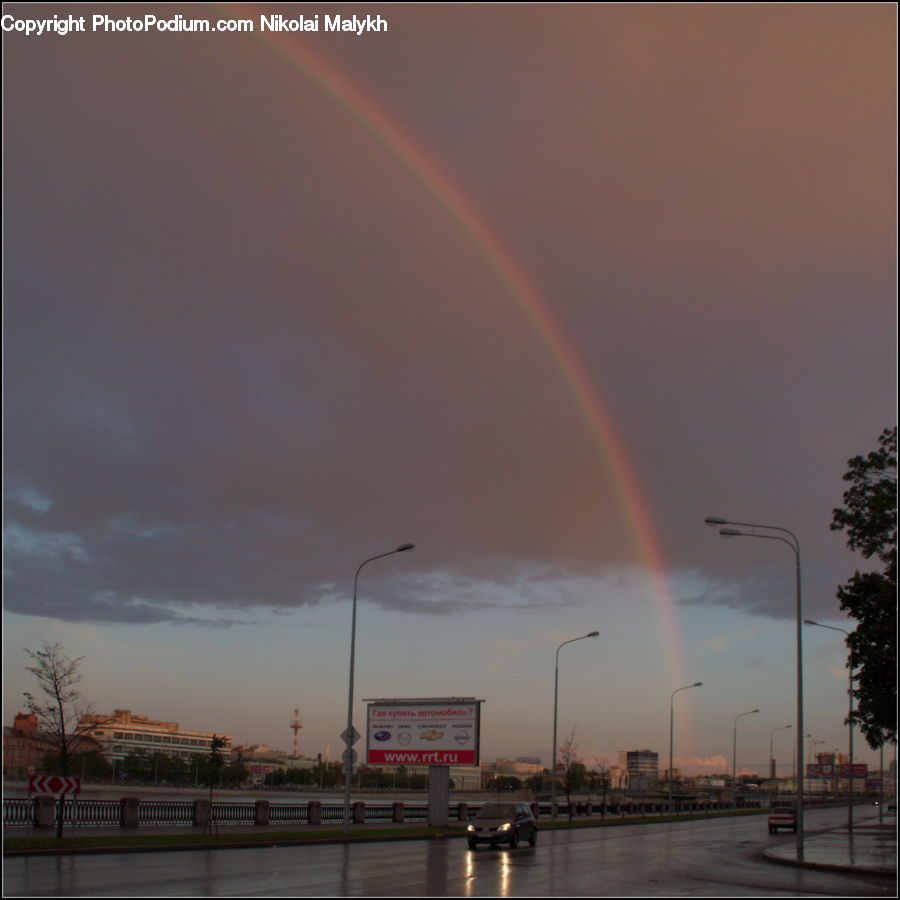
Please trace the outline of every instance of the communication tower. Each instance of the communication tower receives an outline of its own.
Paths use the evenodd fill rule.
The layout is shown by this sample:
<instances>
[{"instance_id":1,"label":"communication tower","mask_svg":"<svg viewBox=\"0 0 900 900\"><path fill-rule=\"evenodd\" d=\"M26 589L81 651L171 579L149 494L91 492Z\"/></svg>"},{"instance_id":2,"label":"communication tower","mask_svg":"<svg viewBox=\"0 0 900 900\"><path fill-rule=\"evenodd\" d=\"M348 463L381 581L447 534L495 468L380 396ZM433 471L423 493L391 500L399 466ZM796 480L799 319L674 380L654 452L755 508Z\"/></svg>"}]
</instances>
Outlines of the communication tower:
<instances>
[{"instance_id":1,"label":"communication tower","mask_svg":"<svg viewBox=\"0 0 900 900\"><path fill-rule=\"evenodd\" d=\"M294 732L293 745L293 758L299 758L299 731L302 727L301 721L299 717L299 709L295 707L293 717L290 722L289 727Z\"/></svg>"}]
</instances>

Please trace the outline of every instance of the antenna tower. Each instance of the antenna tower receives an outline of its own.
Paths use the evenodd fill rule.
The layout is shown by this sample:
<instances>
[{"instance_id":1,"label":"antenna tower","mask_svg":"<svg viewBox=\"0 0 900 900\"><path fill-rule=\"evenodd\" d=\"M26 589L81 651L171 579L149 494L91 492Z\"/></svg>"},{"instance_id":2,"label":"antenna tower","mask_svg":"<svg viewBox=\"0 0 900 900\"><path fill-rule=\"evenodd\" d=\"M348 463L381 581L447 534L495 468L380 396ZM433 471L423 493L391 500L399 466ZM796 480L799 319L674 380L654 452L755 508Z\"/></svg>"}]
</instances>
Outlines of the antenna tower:
<instances>
[{"instance_id":1,"label":"antenna tower","mask_svg":"<svg viewBox=\"0 0 900 900\"><path fill-rule=\"evenodd\" d=\"M290 722L289 727L294 732L293 745L293 758L299 758L299 731L302 727L301 721L299 717L299 709L295 707L293 717Z\"/></svg>"}]
</instances>

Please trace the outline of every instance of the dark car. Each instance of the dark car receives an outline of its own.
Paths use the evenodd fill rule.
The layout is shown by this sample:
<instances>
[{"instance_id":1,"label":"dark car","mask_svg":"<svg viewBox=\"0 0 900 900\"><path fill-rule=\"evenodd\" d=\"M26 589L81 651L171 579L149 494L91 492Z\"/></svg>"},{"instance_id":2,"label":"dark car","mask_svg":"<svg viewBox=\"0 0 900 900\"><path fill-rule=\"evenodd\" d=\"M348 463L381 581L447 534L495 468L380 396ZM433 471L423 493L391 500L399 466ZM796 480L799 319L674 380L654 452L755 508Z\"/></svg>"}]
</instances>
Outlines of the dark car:
<instances>
[{"instance_id":1,"label":"dark car","mask_svg":"<svg viewBox=\"0 0 900 900\"><path fill-rule=\"evenodd\" d=\"M796 810L792 807L775 807L770 810L770 814L768 818L768 825L769 833L776 833L781 828L790 828L793 832L797 832L797 815Z\"/></svg>"},{"instance_id":2,"label":"dark car","mask_svg":"<svg viewBox=\"0 0 900 900\"><path fill-rule=\"evenodd\" d=\"M531 846L535 846L537 835L537 823L529 805L525 803L503 802L491 802L484 805L468 826L467 836L469 849L475 849L478 843L496 844L507 843L511 850L516 848L520 840L527 840Z\"/></svg>"}]
</instances>

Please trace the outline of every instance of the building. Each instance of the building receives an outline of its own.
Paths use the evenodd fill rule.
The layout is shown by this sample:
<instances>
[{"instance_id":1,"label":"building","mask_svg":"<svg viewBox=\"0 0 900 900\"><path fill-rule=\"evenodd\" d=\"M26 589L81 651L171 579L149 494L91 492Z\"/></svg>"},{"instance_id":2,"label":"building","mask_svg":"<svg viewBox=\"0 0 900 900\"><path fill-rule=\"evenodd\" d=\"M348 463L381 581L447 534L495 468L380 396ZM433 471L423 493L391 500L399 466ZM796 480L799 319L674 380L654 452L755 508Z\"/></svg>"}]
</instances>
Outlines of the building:
<instances>
[{"instance_id":1,"label":"building","mask_svg":"<svg viewBox=\"0 0 900 900\"><path fill-rule=\"evenodd\" d=\"M628 790L645 790L658 788L659 782L659 767L658 754L648 749L625 751L619 751L619 766L626 774Z\"/></svg>"},{"instance_id":2,"label":"building","mask_svg":"<svg viewBox=\"0 0 900 900\"><path fill-rule=\"evenodd\" d=\"M150 720L146 717L134 714L129 710L116 709L111 716L95 715L82 717L79 727L87 726L87 733L99 743L103 754L111 764L122 761L129 753L150 755L157 752L189 760L197 754L209 754L214 736L226 741L222 752L228 757L231 750L231 736L197 731L182 730L177 723Z\"/></svg>"},{"instance_id":3,"label":"building","mask_svg":"<svg viewBox=\"0 0 900 900\"><path fill-rule=\"evenodd\" d=\"M59 749L56 743L48 740L39 733L39 725L37 717L34 713L18 713L15 717L13 727L4 727L3 744L3 772L5 777L16 778L25 778L30 775L44 773L44 761L47 755L57 753ZM71 754L96 752L101 749L97 742L85 735L73 735L68 737L68 749Z\"/></svg>"},{"instance_id":4,"label":"building","mask_svg":"<svg viewBox=\"0 0 900 900\"><path fill-rule=\"evenodd\" d=\"M518 757L514 760L499 758L492 763L484 761L480 763L481 779L481 785L484 789L494 777L509 776L517 778L524 783L534 776L543 776L544 770L541 760L533 757Z\"/></svg>"},{"instance_id":5,"label":"building","mask_svg":"<svg viewBox=\"0 0 900 900\"><path fill-rule=\"evenodd\" d=\"M25 777L29 774L39 772L44 758L49 753L53 751L53 747L38 737L38 720L34 713L27 714L19 713L15 717L13 727L4 727L3 742L3 772L6 777Z\"/></svg>"}]
</instances>

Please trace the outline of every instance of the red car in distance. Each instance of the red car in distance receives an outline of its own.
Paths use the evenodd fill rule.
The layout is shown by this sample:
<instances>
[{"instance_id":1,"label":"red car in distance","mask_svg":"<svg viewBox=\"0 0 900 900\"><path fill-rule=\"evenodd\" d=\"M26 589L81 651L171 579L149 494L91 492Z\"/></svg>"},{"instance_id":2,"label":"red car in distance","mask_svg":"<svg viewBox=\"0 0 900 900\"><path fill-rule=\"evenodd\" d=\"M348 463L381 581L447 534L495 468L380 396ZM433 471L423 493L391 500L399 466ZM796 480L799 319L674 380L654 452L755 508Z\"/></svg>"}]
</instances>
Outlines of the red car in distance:
<instances>
[{"instance_id":1,"label":"red car in distance","mask_svg":"<svg viewBox=\"0 0 900 900\"><path fill-rule=\"evenodd\" d=\"M790 828L793 832L797 832L797 817L796 810L792 807L775 807L771 809L768 819L768 829L770 834L775 833L781 828Z\"/></svg>"}]
</instances>

